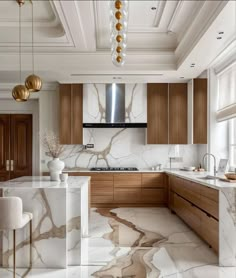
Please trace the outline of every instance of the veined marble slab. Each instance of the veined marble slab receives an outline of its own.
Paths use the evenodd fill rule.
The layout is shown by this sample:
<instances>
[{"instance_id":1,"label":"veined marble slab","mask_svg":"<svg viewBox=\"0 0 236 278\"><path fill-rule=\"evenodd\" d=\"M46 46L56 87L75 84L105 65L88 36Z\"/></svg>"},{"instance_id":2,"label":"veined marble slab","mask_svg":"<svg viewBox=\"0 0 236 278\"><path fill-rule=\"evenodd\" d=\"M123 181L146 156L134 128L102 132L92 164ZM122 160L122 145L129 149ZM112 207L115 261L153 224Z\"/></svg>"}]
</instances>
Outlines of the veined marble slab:
<instances>
[{"instance_id":1,"label":"veined marble slab","mask_svg":"<svg viewBox=\"0 0 236 278\"><path fill-rule=\"evenodd\" d=\"M69 265L81 265L81 249L80 247L81 237L88 235L88 213L89 187L90 177L69 177L67 184L58 182L51 182L49 177L23 177L10 181L0 183L3 192L3 196L19 196L23 201L24 211L33 212L33 268L65 268ZM25 228L17 231L17 267L27 267L29 260L29 228L27 225ZM12 232L5 231L3 235L2 261L3 267L12 267L12 253L13 247L12 236Z\"/></svg>"}]
</instances>

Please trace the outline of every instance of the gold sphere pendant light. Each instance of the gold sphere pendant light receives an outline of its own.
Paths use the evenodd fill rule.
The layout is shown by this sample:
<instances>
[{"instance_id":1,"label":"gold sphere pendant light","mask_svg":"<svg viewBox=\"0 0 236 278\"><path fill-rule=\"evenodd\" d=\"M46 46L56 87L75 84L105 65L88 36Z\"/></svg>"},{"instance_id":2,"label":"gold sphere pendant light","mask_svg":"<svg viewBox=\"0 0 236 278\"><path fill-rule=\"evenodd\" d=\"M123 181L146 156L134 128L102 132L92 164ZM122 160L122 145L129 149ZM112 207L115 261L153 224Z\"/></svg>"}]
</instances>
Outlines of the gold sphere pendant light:
<instances>
[{"instance_id":1,"label":"gold sphere pendant light","mask_svg":"<svg viewBox=\"0 0 236 278\"><path fill-rule=\"evenodd\" d=\"M27 101L30 95L30 94L27 88L23 85L18 85L14 87L12 91L12 95L14 99L18 102L23 102Z\"/></svg>"},{"instance_id":2,"label":"gold sphere pendant light","mask_svg":"<svg viewBox=\"0 0 236 278\"><path fill-rule=\"evenodd\" d=\"M13 88L12 93L12 95L14 99L18 102L23 102L27 101L30 95L30 93L27 88L23 85L17 85ZM21 8L24 3L24 1L22 0L17 0L17 2L19 5L19 59L20 73L19 71L20 82L21 84Z\"/></svg>"},{"instance_id":3,"label":"gold sphere pendant light","mask_svg":"<svg viewBox=\"0 0 236 278\"><path fill-rule=\"evenodd\" d=\"M26 88L32 93L35 92L39 92L42 88L42 81L40 77L34 74L34 16L33 1L31 0L32 10L32 66L33 74L30 75L26 78L25 83Z\"/></svg>"}]
</instances>

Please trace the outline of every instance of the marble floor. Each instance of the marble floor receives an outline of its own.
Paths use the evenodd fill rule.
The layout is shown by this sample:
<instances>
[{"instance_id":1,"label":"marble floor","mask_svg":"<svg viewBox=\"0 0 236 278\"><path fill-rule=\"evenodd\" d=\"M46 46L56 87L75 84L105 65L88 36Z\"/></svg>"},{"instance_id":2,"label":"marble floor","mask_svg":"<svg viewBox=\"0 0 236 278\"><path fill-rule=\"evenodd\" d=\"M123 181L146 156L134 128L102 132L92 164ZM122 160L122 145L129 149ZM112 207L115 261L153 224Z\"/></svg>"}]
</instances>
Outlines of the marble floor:
<instances>
[{"instance_id":1,"label":"marble floor","mask_svg":"<svg viewBox=\"0 0 236 278\"><path fill-rule=\"evenodd\" d=\"M84 238L81 244L83 249L83 266L79 267L71 267L66 270L33 270L28 273L24 274L26 270L21 269L17 271L17 277L68 278L87 278L91 277L100 278L206 278L236 278L236 268L221 268L217 266L218 261L217 257L211 249L175 215L171 214L167 208L120 208L111 210L107 209L94 209L91 211L90 228L90 238ZM12 271L0 269L0 277L5 278L12 277Z\"/></svg>"}]
</instances>

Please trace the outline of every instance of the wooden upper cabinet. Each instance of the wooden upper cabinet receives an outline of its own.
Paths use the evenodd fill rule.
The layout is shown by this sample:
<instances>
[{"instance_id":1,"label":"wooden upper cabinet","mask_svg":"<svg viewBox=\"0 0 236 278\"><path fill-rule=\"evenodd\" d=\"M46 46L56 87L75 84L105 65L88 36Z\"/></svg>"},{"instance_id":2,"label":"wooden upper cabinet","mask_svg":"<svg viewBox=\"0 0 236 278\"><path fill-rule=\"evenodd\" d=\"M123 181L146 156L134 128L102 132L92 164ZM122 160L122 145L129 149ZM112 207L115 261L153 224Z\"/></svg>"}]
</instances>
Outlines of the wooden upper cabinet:
<instances>
[{"instance_id":1,"label":"wooden upper cabinet","mask_svg":"<svg viewBox=\"0 0 236 278\"><path fill-rule=\"evenodd\" d=\"M196 144L207 144L207 79L194 79L193 100L193 143Z\"/></svg>"},{"instance_id":2,"label":"wooden upper cabinet","mask_svg":"<svg viewBox=\"0 0 236 278\"><path fill-rule=\"evenodd\" d=\"M83 142L83 84L60 84L60 144L82 144Z\"/></svg>"},{"instance_id":3,"label":"wooden upper cabinet","mask_svg":"<svg viewBox=\"0 0 236 278\"><path fill-rule=\"evenodd\" d=\"M187 144L187 104L188 106L187 99L187 84L185 83L172 83L170 84L169 85L169 144Z\"/></svg>"},{"instance_id":4,"label":"wooden upper cabinet","mask_svg":"<svg viewBox=\"0 0 236 278\"><path fill-rule=\"evenodd\" d=\"M147 85L147 144L168 144L168 83L151 83Z\"/></svg>"}]
</instances>

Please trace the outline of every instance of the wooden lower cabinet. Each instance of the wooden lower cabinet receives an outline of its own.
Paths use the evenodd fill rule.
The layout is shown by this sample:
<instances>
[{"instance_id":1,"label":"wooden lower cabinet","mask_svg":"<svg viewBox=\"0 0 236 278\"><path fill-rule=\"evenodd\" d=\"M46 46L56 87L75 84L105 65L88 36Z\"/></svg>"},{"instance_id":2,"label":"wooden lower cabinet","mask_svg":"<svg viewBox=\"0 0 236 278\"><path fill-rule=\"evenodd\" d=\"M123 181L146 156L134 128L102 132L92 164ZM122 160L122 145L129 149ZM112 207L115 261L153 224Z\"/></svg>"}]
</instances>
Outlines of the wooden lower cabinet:
<instances>
[{"instance_id":1,"label":"wooden lower cabinet","mask_svg":"<svg viewBox=\"0 0 236 278\"><path fill-rule=\"evenodd\" d=\"M167 206L167 190L166 175L163 173L107 173L77 172L75 173L69 173L70 175L79 176L91 176L91 203L92 207L101 207L144 206Z\"/></svg>"},{"instance_id":2,"label":"wooden lower cabinet","mask_svg":"<svg viewBox=\"0 0 236 278\"><path fill-rule=\"evenodd\" d=\"M219 247L219 224L218 220L219 214L219 192L214 189L176 177L170 176L169 181L169 208L177 214L181 218L203 239L209 244L216 253L218 253ZM186 189L187 185L190 188ZM193 191L190 193L191 189Z\"/></svg>"}]
</instances>

